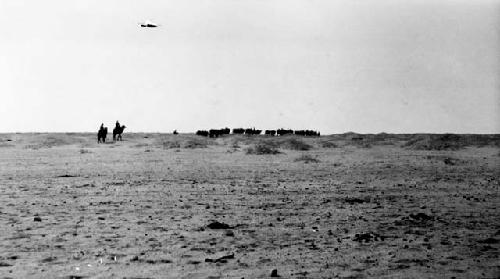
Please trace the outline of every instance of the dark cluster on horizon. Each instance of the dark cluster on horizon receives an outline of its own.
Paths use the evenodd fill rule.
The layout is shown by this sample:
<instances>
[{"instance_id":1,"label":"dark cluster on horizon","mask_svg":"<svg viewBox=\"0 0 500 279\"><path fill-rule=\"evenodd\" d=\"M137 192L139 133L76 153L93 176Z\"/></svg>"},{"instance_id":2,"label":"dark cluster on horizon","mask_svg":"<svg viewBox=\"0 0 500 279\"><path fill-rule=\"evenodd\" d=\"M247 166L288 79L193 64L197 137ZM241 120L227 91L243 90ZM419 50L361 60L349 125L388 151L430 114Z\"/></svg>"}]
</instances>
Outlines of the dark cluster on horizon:
<instances>
[{"instance_id":1,"label":"dark cluster on horizon","mask_svg":"<svg viewBox=\"0 0 500 279\"><path fill-rule=\"evenodd\" d=\"M121 141L122 139L122 133L123 133L126 126L124 125L120 125L118 121L117 120L114 128L113 131L113 141ZM96 142L101 143L105 143L108 131L108 128L103 125L105 124L101 124L97 134L98 141Z\"/></svg>"},{"instance_id":2,"label":"dark cluster on horizon","mask_svg":"<svg viewBox=\"0 0 500 279\"><path fill-rule=\"evenodd\" d=\"M264 130L264 135L273 136L295 135L304 136L320 136L320 132L311 130L301 130L281 129L276 130ZM214 138L221 136L227 135L231 134L231 130L228 127L220 129L200 130L196 131L196 135ZM232 134L237 135L260 135L263 130L252 128L235 128L232 130Z\"/></svg>"}]
</instances>

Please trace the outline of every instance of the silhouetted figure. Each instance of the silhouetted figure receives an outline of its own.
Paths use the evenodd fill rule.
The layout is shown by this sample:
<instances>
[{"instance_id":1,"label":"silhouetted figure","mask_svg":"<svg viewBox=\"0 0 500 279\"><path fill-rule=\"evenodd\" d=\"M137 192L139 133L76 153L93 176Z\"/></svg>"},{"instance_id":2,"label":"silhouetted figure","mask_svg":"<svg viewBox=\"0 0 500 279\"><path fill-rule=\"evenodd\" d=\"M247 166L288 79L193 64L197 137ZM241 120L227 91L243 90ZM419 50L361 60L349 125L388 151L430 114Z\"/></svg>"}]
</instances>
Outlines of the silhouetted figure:
<instances>
[{"instance_id":1,"label":"silhouetted figure","mask_svg":"<svg viewBox=\"0 0 500 279\"><path fill-rule=\"evenodd\" d=\"M121 141L122 139L122 134L124 130L126 127L125 125L121 126L120 125L118 121L116 121L116 124L114 129L113 130L113 139L114 141L118 140Z\"/></svg>"},{"instance_id":2,"label":"silhouetted figure","mask_svg":"<svg viewBox=\"0 0 500 279\"><path fill-rule=\"evenodd\" d=\"M233 134L244 134L245 130L244 128L234 128L233 130Z\"/></svg>"},{"instance_id":3,"label":"silhouetted figure","mask_svg":"<svg viewBox=\"0 0 500 279\"><path fill-rule=\"evenodd\" d=\"M107 131L107 127L104 127L102 123L99 129L97 137L98 137L98 143L105 143L106 138L108 130Z\"/></svg>"},{"instance_id":4,"label":"silhouetted figure","mask_svg":"<svg viewBox=\"0 0 500 279\"><path fill-rule=\"evenodd\" d=\"M196 135L208 137L209 135L209 131L203 130L198 130L196 133Z\"/></svg>"},{"instance_id":5,"label":"silhouetted figure","mask_svg":"<svg viewBox=\"0 0 500 279\"><path fill-rule=\"evenodd\" d=\"M265 130L265 135L274 136L275 136L276 132L276 130Z\"/></svg>"},{"instance_id":6,"label":"silhouetted figure","mask_svg":"<svg viewBox=\"0 0 500 279\"><path fill-rule=\"evenodd\" d=\"M140 23L140 25L141 27L154 28L158 27L159 25L148 20L142 23Z\"/></svg>"},{"instance_id":7,"label":"silhouetted figure","mask_svg":"<svg viewBox=\"0 0 500 279\"><path fill-rule=\"evenodd\" d=\"M177 130L174 130L173 133L175 135L179 134L178 133Z\"/></svg>"}]
</instances>

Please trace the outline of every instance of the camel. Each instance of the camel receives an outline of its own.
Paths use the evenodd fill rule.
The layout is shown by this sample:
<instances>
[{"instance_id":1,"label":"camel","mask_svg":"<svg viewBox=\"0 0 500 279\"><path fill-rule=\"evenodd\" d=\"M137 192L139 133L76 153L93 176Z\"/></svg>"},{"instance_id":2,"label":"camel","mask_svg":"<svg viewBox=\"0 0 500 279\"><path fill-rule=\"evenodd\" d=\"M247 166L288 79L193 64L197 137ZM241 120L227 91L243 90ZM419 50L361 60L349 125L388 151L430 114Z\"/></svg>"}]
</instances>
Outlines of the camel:
<instances>
[{"instance_id":1,"label":"camel","mask_svg":"<svg viewBox=\"0 0 500 279\"><path fill-rule=\"evenodd\" d=\"M98 143L105 143L106 137L108 132L107 127L102 127L98 132L97 136L98 138Z\"/></svg>"},{"instance_id":2,"label":"camel","mask_svg":"<svg viewBox=\"0 0 500 279\"><path fill-rule=\"evenodd\" d=\"M122 139L122 134L124 130L127 127L124 125L122 126L116 126L113 130L113 138L114 142L116 140L121 141Z\"/></svg>"}]
</instances>

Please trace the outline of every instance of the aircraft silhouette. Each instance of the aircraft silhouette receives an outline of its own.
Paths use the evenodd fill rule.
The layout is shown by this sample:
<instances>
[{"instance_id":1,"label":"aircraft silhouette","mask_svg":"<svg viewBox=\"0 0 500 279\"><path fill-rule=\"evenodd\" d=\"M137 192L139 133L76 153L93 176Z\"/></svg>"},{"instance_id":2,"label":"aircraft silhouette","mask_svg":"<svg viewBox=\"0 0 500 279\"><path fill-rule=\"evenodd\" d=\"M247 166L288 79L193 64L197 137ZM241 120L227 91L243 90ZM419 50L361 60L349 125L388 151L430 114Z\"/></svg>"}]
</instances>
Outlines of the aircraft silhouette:
<instances>
[{"instance_id":1,"label":"aircraft silhouette","mask_svg":"<svg viewBox=\"0 0 500 279\"><path fill-rule=\"evenodd\" d=\"M159 26L159 25L148 20L149 21L142 22L144 23L139 23L140 25L140 27L153 28L155 28Z\"/></svg>"}]
</instances>

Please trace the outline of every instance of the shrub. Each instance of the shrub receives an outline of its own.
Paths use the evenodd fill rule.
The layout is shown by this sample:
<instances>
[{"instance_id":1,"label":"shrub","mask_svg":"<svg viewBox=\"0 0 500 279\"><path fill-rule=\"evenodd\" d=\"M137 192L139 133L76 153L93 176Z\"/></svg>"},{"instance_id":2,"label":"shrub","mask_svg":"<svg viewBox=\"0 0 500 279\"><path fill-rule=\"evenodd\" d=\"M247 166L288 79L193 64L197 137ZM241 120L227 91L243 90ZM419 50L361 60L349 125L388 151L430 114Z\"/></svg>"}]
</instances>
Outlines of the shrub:
<instances>
[{"instance_id":1,"label":"shrub","mask_svg":"<svg viewBox=\"0 0 500 279\"><path fill-rule=\"evenodd\" d=\"M166 141L168 142L163 142L162 145L164 149L180 148L180 143L176 141Z\"/></svg>"},{"instance_id":2,"label":"shrub","mask_svg":"<svg viewBox=\"0 0 500 279\"><path fill-rule=\"evenodd\" d=\"M195 148L205 148L207 147L209 142L207 141L209 140L205 139L191 138L193 139L189 139L182 143L181 147L184 148L194 149Z\"/></svg>"},{"instance_id":3,"label":"shrub","mask_svg":"<svg viewBox=\"0 0 500 279\"><path fill-rule=\"evenodd\" d=\"M368 142L361 142L357 144L354 144L358 147L363 148L371 148L372 146L372 144Z\"/></svg>"},{"instance_id":4,"label":"shrub","mask_svg":"<svg viewBox=\"0 0 500 279\"><path fill-rule=\"evenodd\" d=\"M26 145L25 148L32 149L36 150L42 148L49 148L72 144L80 142L74 138L70 138L66 136L61 134L47 135L42 135L34 134L37 135L37 136L30 140L30 144Z\"/></svg>"},{"instance_id":5,"label":"shrub","mask_svg":"<svg viewBox=\"0 0 500 279\"><path fill-rule=\"evenodd\" d=\"M336 143L328 141L323 141L325 142L321 142L321 147L326 148L336 148L339 146Z\"/></svg>"},{"instance_id":6,"label":"shrub","mask_svg":"<svg viewBox=\"0 0 500 279\"><path fill-rule=\"evenodd\" d=\"M308 154L304 154L294 160L296 162L313 163L318 163L321 161L316 158Z\"/></svg>"},{"instance_id":7,"label":"shrub","mask_svg":"<svg viewBox=\"0 0 500 279\"><path fill-rule=\"evenodd\" d=\"M246 149L246 154L262 155L271 154L279 154L280 152L277 148L269 144L263 142L261 143L255 144L255 145Z\"/></svg>"},{"instance_id":8,"label":"shrub","mask_svg":"<svg viewBox=\"0 0 500 279\"><path fill-rule=\"evenodd\" d=\"M7 142L0 142L0 148L12 147L16 146L12 144Z\"/></svg>"},{"instance_id":9,"label":"shrub","mask_svg":"<svg viewBox=\"0 0 500 279\"><path fill-rule=\"evenodd\" d=\"M280 144L283 148L294 150L305 151L310 150L312 146L300 140L294 138L291 138L287 139Z\"/></svg>"},{"instance_id":10,"label":"shrub","mask_svg":"<svg viewBox=\"0 0 500 279\"><path fill-rule=\"evenodd\" d=\"M458 150L464 146L462 142L460 141L460 137L456 135L450 134L443 135L428 135L420 136L414 139L411 139L404 144L404 146L411 149L420 150Z\"/></svg>"},{"instance_id":11,"label":"shrub","mask_svg":"<svg viewBox=\"0 0 500 279\"><path fill-rule=\"evenodd\" d=\"M240 148L240 146L237 142L235 142L230 146L234 149L236 149Z\"/></svg>"}]
</instances>

